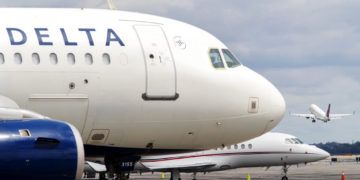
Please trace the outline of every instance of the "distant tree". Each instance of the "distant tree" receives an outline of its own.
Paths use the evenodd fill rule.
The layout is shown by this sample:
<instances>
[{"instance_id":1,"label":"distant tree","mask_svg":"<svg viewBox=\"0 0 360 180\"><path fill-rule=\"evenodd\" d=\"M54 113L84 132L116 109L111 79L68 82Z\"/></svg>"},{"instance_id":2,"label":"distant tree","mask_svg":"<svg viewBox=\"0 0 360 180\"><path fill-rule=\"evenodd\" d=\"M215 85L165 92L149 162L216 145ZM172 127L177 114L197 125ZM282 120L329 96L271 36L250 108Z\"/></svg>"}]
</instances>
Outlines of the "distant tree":
<instances>
[{"instance_id":1,"label":"distant tree","mask_svg":"<svg viewBox=\"0 0 360 180\"><path fill-rule=\"evenodd\" d=\"M324 143L312 144L328 152L332 155L336 155L353 154L360 154L360 142L352 143L354 144L345 143L327 142L328 143Z\"/></svg>"}]
</instances>

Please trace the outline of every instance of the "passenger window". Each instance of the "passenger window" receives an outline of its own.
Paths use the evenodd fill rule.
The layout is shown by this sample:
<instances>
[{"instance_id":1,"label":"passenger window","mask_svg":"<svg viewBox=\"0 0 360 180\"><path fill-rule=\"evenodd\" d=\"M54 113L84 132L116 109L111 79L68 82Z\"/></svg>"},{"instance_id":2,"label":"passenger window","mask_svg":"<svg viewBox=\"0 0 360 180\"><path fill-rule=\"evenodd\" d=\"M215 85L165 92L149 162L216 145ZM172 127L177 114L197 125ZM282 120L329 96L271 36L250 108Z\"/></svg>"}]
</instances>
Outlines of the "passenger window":
<instances>
[{"instance_id":1,"label":"passenger window","mask_svg":"<svg viewBox=\"0 0 360 180\"><path fill-rule=\"evenodd\" d=\"M50 56L50 60L51 64L55 65L58 64L58 59L56 54L55 53L51 53Z\"/></svg>"},{"instance_id":2,"label":"passenger window","mask_svg":"<svg viewBox=\"0 0 360 180\"><path fill-rule=\"evenodd\" d=\"M74 65L75 63L75 55L73 53L69 53L67 56L68 63L71 65Z\"/></svg>"},{"instance_id":3,"label":"passenger window","mask_svg":"<svg viewBox=\"0 0 360 180\"><path fill-rule=\"evenodd\" d=\"M14 62L17 64L22 64L22 57L20 53L15 53L14 56Z\"/></svg>"},{"instance_id":4,"label":"passenger window","mask_svg":"<svg viewBox=\"0 0 360 180\"><path fill-rule=\"evenodd\" d=\"M224 68L224 64L221 57L220 52L218 49L211 49L209 53L209 54L211 61L212 64L214 68Z\"/></svg>"},{"instance_id":5,"label":"passenger window","mask_svg":"<svg viewBox=\"0 0 360 180\"><path fill-rule=\"evenodd\" d=\"M241 149L245 149L245 145L243 144L241 144Z\"/></svg>"},{"instance_id":6,"label":"passenger window","mask_svg":"<svg viewBox=\"0 0 360 180\"><path fill-rule=\"evenodd\" d=\"M2 53L0 53L0 64L4 64L5 62L4 54Z\"/></svg>"},{"instance_id":7,"label":"passenger window","mask_svg":"<svg viewBox=\"0 0 360 180\"><path fill-rule=\"evenodd\" d=\"M33 53L32 56L32 60L35 65L41 64L40 63L40 57L38 53Z\"/></svg>"},{"instance_id":8,"label":"passenger window","mask_svg":"<svg viewBox=\"0 0 360 180\"><path fill-rule=\"evenodd\" d=\"M248 144L248 148L251 149L252 149L253 145L252 144Z\"/></svg>"},{"instance_id":9,"label":"passenger window","mask_svg":"<svg viewBox=\"0 0 360 180\"><path fill-rule=\"evenodd\" d=\"M85 55L85 60L86 64L91 65L93 64L93 58L91 54L87 53Z\"/></svg>"},{"instance_id":10,"label":"passenger window","mask_svg":"<svg viewBox=\"0 0 360 180\"><path fill-rule=\"evenodd\" d=\"M240 63L234 55L227 49L222 49L222 50L224 57L226 63L229 68L231 68L236 67L241 65Z\"/></svg>"},{"instance_id":11,"label":"passenger window","mask_svg":"<svg viewBox=\"0 0 360 180\"><path fill-rule=\"evenodd\" d=\"M105 53L103 55L103 62L105 65L109 65L111 62L111 60L109 54Z\"/></svg>"},{"instance_id":12,"label":"passenger window","mask_svg":"<svg viewBox=\"0 0 360 180\"><path fill-rule=\"evenodd\" d=\"M238 149L238 145L236 145L238 144L234 145L234 149Z\"/></svg>"}]
</instances>

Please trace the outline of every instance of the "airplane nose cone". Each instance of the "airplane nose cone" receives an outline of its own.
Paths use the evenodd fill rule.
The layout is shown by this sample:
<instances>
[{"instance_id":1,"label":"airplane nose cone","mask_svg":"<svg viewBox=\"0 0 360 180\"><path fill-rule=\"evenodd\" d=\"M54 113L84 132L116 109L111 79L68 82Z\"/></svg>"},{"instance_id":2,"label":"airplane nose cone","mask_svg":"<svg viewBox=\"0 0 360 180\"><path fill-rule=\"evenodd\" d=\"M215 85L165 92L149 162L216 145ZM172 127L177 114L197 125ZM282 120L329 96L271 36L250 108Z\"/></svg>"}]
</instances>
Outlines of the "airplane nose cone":
<instances>
[{"instance_id":1,"label":"airplane nose cone","mask_svg":"<svg viewBox=\"0 0 360 180\"><path fill-rule=\"evenodd\" d=\"M266 94L270 97L268 101L269 106L270 110L268 111L272 114L271 115L275 121L280 122L284 115L286 110L286 104L284 98L280 92L276 87L271 84L272 87L270 87L267 93L269 94Z\"/></svg>"},{"instance_id":2,"label":"airplane nose cone","mask_svg":"<svg viewBox=\"0 0 360 180\"><path fill-rule=\"evenodd\" d=\"M257 78L258 80L258 92L256 92L260 95L259 100L260 112L264 114L265 119L269 122L267 125L265 130L266 132L271 130L283 119L286 109L286 105L285 100L283 96L279 90L268 80L259 74Z\"/></svg>"},{"instance_id":3,"label":"airplane nose cone","mask_svg":"<svg viewBox=\"0 0 360 180\"><path fill-rule=\"evenodd\" d=\"M318 149L319 158L324 159L325 159L331 156L330 155L327 151L326 151L319 148Z\"/></svg>"},{"instance_id":4,"label":"airplane nose cone","mask_svg":"<svg viewBox=\"0 0 360 180\"><path fill-rule=\"evenodd\" d=\"M286 104L283 96L280 92L271 82L261 75L257 73L246 67L242 67L245 73L242 73L243 76L246 76L248 88L252 90L249 93L250 102L249 107L249 112L259 116L259 122L263 123L264 127L261 133L265 133L273 129L282 119L285 113L286 108ZM254 101L255 103L254 107L257 107L256 102L258 102L258 109L254 111L251 111L253 106Z\"/></svg>"},{"instance_id":5,"label":"airplane nose cone","mask_svg":"<svg viewBox=\"0 0 360 180\"><path fill-rule=\"evenodd\" d=\"M240 68L231 71L233 76L229 82L233 82L224 84L230 87L237 87L235 88L231 88L231 92L237 93L236 97L229 94L224 94L223 98L230 98L226 101L233 102L233 104L238 104L231 112L239 115L235 118L231 117L235 121L232 121L230 129L233 131L227 131L228 135L222 137L227 140L232 139L231 133L242 133L240 139L239 136L234 136L234 142L241 142L261 135L273 129L282 119L285 113L286 106L284 98L278 89L268 80L254 71L242 65ZM235 90L239 92L238 94Z\"/></svg>"},{"instance_id":6,"label":"airplane nose cone","mask_svg":"<svg viewBox=\"0 0 360 180\"><path fill-rule=\"evenodd\" d=\"M326 151L315 146L311 146L313 150L312 150L314 155L315 155L313 159L313 161L317 161L325 159L331 156L330 155L327 151Z\"/></svg>"},{"instance_id":7,"label":"airplane nose cone","mask_svg":"<svg viewBox=\"0 0 360 180\"><path fill-rule=\"evenodd\" d=\"M268 110L267 110L269 122L267 126L266 127L265 131L270 131L283 119L286 109L286 104L284 99L282 95L278 90L276 87L272 86L271 89L270 87L266 93L266 96L268 96L267 105Z\"/></svg>"}]
</instances>

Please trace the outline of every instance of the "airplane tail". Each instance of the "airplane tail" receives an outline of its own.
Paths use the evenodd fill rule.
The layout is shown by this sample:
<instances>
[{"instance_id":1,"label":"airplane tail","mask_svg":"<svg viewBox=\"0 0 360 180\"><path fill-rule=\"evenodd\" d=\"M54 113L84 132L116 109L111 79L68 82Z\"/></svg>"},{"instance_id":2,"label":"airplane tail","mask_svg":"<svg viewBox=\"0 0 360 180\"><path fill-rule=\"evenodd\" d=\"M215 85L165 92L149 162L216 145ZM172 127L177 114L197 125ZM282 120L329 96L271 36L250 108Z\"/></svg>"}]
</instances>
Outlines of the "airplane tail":
<instances>
[{"instance_id":1,"label":"airplane tail","mask_svg":"<svg viewBox=\"0 0 360 180\"><path fill-rule=\"evenodd\" d=\"M108 4L110 10L117 10L117 8L113 1L111 0L107 0L107 4Z\"/></svg>"},{"instance_id":2,"label":"airplane tail","mask_svg":"<svg viewBox=\"0 0 360 180\"><path fill-rule=\"evenodd\" d=\"M326 114L326 117L329 118L330 116L330 112L331 104L329 104L328 107Z\"/></svg>"}]
</instances>

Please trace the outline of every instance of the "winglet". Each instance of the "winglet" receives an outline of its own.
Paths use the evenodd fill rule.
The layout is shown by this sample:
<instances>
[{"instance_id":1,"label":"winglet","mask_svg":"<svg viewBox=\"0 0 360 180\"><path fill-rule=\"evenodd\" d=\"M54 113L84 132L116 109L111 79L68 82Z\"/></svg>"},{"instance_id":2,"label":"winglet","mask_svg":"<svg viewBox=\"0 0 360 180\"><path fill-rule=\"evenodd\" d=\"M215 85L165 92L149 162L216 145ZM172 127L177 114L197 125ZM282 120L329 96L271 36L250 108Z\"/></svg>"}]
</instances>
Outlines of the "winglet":
<instances>
[{"instance_id":1,"label":"winglet","mask_svg":"<svg viewBox=\"0 0 360 180\"><path fill-rule=\"evenodd\" d=\"M328 107L326 114L326 117L329 118L330 116L330 112L331 104L329 104Z\"/></svg>"}]
</instances>

